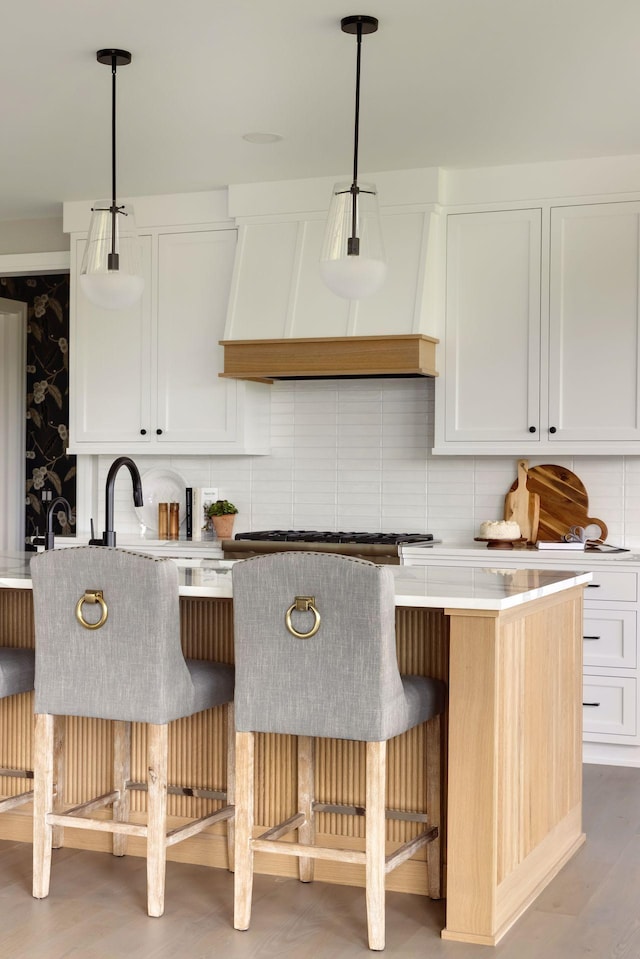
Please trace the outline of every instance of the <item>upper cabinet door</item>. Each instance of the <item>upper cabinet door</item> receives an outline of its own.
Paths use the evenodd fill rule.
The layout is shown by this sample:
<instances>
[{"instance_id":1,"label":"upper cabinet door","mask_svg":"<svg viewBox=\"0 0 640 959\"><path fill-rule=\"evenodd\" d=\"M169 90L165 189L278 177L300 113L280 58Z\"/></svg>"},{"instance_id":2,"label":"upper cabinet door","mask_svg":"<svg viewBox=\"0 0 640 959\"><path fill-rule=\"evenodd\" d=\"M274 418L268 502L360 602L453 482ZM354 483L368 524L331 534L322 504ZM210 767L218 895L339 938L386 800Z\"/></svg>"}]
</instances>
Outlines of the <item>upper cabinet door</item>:
<instances>
[{"instance_id":1,"label":"upper cabinet door","mask_svg":"<svg viewBox=\"0 0 640 959\"><path fill-rule=\"evenodd\" d=\"M94 307L83 297L77 281L84 243L82 237L73 237L73 259L70 360L70 453L263 454L269 450L269 387L258 383L240 383L217 375L223 370L222 339L236 244L236 229L152 228L143 238L145 289L141 302L126 310L107 311Z\"/></svg>"},{"instance_id":2,"label":"upper cabinet door","mask_svg":"<svg viewBox=\"0 0 640 959\"><path fill-rule=\"evenodd\" d=\"M129 443L147 444L151 441L153 421L150 399L150 365L152 345L151 318L152 288L152 236L141 236L145 289L139 302L126 309L108 310L93 305L82 293L78 280L85 244L84 239L74 238L72 245L72 300L70 338L70 436L73 449L81 453L83 446L76 448L75 444Z\"/></svg>"},{"instance_id":3,"label":"upper cabinet door","mask_svg":"<svg viewBox=\"0 0 640 959\"><path fill-rule=\"evenodd\" d=\"M523 209L506 211L452 214L447 217L447 255L445 361L443 390L445 402L444 441L454 447L456 443L493 444L495 448L486 452L498 452L500 443L536 443L540 437L541 209Z\"/></svg>"},{"instance_id":4,"label":"upper cabinet door","mask_svg":"<svg viewBox=\"0 0 640 959\"><path fill-rule=\"evenodd\" d=\"M157 394L156 434L158 443L217 443L234 440L236 435L236 384L219 378L217 374L223 367L222 347L218 343L223 334L236 245L236 230L209 230L201 232L181 232L162 234L158 237Z\"/></svg>"},{"instance_id":5,"label":"upper cabinet door","mask_svg":"<svg viewBox=\"0 0 640 959\"><path fill-rule=\"evenodd\" d=\"M639 385L640 381L639 335L640 291L640 202L620 202L554 208L551 212L549 407L549 442L613 442L636 441L640 439Z\"/></svg>"}]
</instances>

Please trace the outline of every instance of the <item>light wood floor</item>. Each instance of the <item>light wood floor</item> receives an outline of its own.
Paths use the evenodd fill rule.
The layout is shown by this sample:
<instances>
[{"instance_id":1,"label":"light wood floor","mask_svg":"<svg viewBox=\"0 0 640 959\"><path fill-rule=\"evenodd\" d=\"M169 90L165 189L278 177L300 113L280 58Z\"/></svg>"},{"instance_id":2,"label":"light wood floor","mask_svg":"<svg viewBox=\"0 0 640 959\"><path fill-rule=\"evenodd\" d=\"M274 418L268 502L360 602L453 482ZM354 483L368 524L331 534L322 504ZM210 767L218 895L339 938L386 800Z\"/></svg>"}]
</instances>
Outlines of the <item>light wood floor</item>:
<instances>
[{"instance_id":1,"label":"light wood floor","mask_svg":"<svg viewBox=\"0 0 640 959\"><path fill-rule=\"evenodd\" d=\"M252 922L248 932L235 932L232 927L232 875L222 871L169 862L165 917L149 919L145 911L145 862L136 858L117 859L104 854L67 850L55 851L50 898L38 902L31 897L31 845L0 841L0 959L244 959L349 959L368 956L363 890L318 883L304 885L295 880L256 876ZM387 956L438 959L601 959L640 959L640 769L584 766L586 844L499 945L494 948L441 941L438 933L443 924L444 904L397 893L387 894Z\"/></svg>"}]
</instances>

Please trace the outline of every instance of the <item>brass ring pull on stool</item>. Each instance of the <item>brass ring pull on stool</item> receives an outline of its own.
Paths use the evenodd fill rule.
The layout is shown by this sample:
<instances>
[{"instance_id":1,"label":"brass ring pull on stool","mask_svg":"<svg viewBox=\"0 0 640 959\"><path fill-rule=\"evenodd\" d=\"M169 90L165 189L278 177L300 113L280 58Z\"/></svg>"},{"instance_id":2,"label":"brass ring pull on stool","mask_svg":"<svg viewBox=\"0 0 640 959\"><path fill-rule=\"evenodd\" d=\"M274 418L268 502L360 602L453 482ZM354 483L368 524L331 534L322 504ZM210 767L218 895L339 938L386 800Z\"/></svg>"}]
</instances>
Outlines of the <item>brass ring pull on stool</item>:
<instances>
[{"instance_id":1,"label":"brass ring pull on stool","mask_svg":"<svg viewBox=\"0 0 640 959\"><path fill-rule=\"evenodd\" d=\"M76 618L83 627L90 630L96 630L103 626L107 619L108 615L108 610L107 605L103 598L103 591L94 589L85 591L76 604L75 612ZM99 604L101 611L100 619L95 623L89 623L84 618L82 606L85 602L91 604Z\"/></svg>"},{"instance_id":2,"label":"brass ring pull on stool","mask_svg":"<svg viewBox=\"0 0 640 959\"><path fill-rule=\"evenodd\" d=\"M285 615L285 622L287 630L294 636L301 639L307 639L313 637L318 631L321 621L321 617L315 605L315 596L296 596L295 601L288 609ZM308 632L301 632L295 629L292 623L291 615L294 610L304 612L311 611L314 615L314 624Z\"/></svg>"}]
</instances>

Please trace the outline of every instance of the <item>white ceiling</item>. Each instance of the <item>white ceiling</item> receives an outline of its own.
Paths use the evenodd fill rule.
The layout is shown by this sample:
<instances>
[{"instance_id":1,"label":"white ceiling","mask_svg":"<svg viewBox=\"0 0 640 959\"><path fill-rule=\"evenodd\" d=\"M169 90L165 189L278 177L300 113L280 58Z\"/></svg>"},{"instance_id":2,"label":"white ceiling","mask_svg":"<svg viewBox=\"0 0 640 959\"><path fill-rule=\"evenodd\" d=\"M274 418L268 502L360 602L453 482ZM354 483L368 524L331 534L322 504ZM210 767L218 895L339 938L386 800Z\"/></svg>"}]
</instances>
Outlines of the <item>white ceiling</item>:
<instances>
[{"instance_id":1,"label":"white ceiling","mask_svg":"<svg viewBox=\"0 0 640 959\"><path fill-rule=\"evenodd\" d=\"M631 0L367 0L363 5L334 0L47 0L11 0L3 10L3 49L0 61L0 220L59 215L65 199L96 199L110 194L110 70L94 60L99 47L118 47L132 51L133 64L118 70L118 196L211 190L232 183L348 174L351 168L356 41L338 27L341 16L363 12L380 18L380 31L362 40L360 172L435 166L471 166L640 153L640 1ZM255 131L280 134L284 140L267 146L247 143L241 135Z\"/></svg>"}]
</instances>

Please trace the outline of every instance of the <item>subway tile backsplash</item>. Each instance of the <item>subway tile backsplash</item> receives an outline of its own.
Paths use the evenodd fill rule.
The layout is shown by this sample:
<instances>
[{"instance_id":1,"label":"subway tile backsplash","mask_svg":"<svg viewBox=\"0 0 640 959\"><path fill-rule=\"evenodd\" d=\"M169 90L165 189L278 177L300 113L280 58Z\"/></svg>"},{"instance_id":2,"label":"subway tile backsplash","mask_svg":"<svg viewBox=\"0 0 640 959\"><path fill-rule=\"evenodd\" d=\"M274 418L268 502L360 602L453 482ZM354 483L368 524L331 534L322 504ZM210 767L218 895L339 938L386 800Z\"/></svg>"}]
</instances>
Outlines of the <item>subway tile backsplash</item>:
<instances>
[{"instance_id":1,"label":"subway tile backsplash","mask_svg":"<svg viewBox=\"0 0 640 959\"><path fill-rule=\"evenodd\" d=\"M433 457L434 381L429 379L391 380L348 380L277 382L272 387L272 450L269 456L136 457L142 475L151 468L168 468L180 474L189 486L217 486L221 497L230 499L239 507L237 529L302 528L430 532L451 545L470 545L482 520L501 518L505 495L517 475L516 457ZM554 459L578 474L588 490L590 515L604 520L609 530L609 542L629 546L640 545L640 457L567 457ZM132 503L129 474L122 470L116 483L116 529L122 533L138 533L140 529ZM99 457L98 489L103 492L106 474L114 456ZM103 529L104 518L101 514L95 528Z\"/></svg>"}]
</instances>

